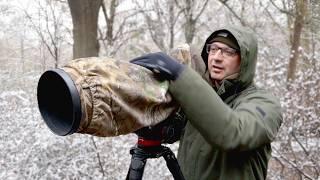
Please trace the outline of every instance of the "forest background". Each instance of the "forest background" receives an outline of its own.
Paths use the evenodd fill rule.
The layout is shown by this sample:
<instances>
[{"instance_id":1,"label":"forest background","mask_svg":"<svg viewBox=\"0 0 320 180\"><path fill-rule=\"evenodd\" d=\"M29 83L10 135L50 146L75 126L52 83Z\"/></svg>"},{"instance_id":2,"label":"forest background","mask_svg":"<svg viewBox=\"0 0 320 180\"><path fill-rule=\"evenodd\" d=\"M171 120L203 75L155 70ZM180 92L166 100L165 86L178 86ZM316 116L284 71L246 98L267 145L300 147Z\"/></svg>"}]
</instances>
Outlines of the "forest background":
<instances>
[{"instance_id":1,"label":"forest background","mask_svg":"<svg viewBox=\"0 0 320 180\"><path fill-rule=\"evenodd\" d=\"M247 26L258 35L259 49L257 69L255 81L258 85L271 91L280 99L284 112L284 120L276 141L272 144L273 152L267 179L320 179L320 122L318 118L320 113L320 0L154 0L0 0L0 148L0 179L125 179L131 158L129 151L136 141L136 136L132 134L110 138L102 138L77 134L65 137L59 137L50 132L41 118L37 105L36 92L37 82L40 76L45 70L62 66L69 61L75 58L93 56L110 56L117 59L128 60L145 53L157 51L168 51L184 43L189 43L201 49L205 39L214 29L230 24ZM173 179L163 159L148 160L144 175L144 179ZM178 143L169 146L176 154Z\"/></svg>"}]
</instances>

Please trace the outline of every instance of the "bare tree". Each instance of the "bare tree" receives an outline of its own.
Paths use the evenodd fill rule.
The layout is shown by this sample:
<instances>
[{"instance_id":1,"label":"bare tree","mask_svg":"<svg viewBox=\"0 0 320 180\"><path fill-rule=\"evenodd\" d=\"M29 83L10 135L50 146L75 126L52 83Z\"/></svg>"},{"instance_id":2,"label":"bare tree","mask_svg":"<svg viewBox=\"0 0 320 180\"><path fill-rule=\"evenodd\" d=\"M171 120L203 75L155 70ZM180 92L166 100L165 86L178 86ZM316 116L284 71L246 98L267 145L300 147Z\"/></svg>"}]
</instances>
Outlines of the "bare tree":
<instances>
[{"instance_id":1,"label":"bare tree","mask_svg":"<svg viewBox=\"0 0 320 180\"><path fill-rule=\"evenodd\" d=\"M243 16L243 14L245 7L246 1L245 1L240 4L241 8L241 11L238 13L231 5L230 6L228 2L230 1L227 0L217 0L221 3L228 9L231 13L243 26L247 26L249 25L245 20Z\"/></svg>"},{"instance_id":2,"label":"bare tree","mask_svg":"<svg viewBox=\"0 0 320 180\"><path fill-rule=\"evenodd\" d=\"M134 1L137 6L137 11L142 14L145 21L147 25L146 29L149 33L151 38L154 43L159 49L163 51L167 51L173 48L174 46L176 31L177 20L178 20L182 12L181 10L177 9L176 4L172 1L168 0L164 2L157 0L150 1L144 0L146 1Z\"/></svg>"},{"instance_id":3,"label":"bare tree","mask_svg":"<svg viewBox=\"0 0 320 180\"><path fill-rule=\"evenodd\" d=\"M53 0L48 0L44 4L40 1L38 1L38 12L36 17L32 15L25 10L24 11L26 17L29 21L32 27L40 38L41 42L46 48L55 61L54 67L58 67L60 59L60 52L61 44L63 40L62 29L63 18L61 8L66 4ZM21 41L22 48L25 42ZM20 56L24 56L22 51Z\"/></svg>"},{"instance_id":4,"label":"bare tree","mask_svg":"<svg viewBox=\"0 0 320 180\"><path fill-rule=\"evenodd\" d=\"M136 19L134 19L136 13L130 9L126 9L121 11L118 10L121 3L125 3L124 1L114 0L109 1L102 1L102 8L105 22L105 26L99 26L99 36L98 40L102 42L104 49L105 54L109 56L114 56L119 50L122 46L126 44L128 40L132 37L135 32L137 32L136 23Z\"/></svg>"},{"instance_id":5,"label":"bare tree","mask_svg":"<svg viewBox=\"0 0 320 180\"><path fill-rule=\"evenodd\" d=\"M298 48L302 46L301 42L301 38L304 32L303 31L306 25L306 19L308 15L307 12L308 12L309 4L309 0L300 0L288 1L282 0L280 4L272 0L273 1L270 1L273 5L275 7L282 13L286 14L287 16L287 24L289 32L289 41L291 46L290 49L289 63L288 67L287 78L288 81L293 80L295 79L295 75L296 73L299 56L300 54L301 56L301 50Z\"/></svg>"},{"instance_id":6,"label":"bare tree","mask_svg":"<svg viewBox=\"0 0 320 180\"><path fill-rule=\"evenodd\" d=\"M178 6L181 11L182 9L182 11L184 15L184 22L183 27L184 25L184 31L185 39L187 43L191 44L195 36L196 31L198 27L197 26L198 22L199 24L199 19L203 13L206 8L209 1L209 0L202 1L190 0L185 0L181 1L175 0L176 5Z\"/></svg>"},{"instance_id":7,"label":"bare tree","mask_svg":"<svg viewBox=\"0 0 320 180\"><path fill-rule=\"evenodd\" d=\"M295 75L297 64L298 58L300 54L300 52L299 48L301 44L301 41L302 31L304 27L305 19L307 11L308 4L308 0L296 0L295 3L294 21L291 42L291 51L292 55L290 56L289 61L287 77L288 80L293 80L295 79Z\"/></svg>"}]
</instances>

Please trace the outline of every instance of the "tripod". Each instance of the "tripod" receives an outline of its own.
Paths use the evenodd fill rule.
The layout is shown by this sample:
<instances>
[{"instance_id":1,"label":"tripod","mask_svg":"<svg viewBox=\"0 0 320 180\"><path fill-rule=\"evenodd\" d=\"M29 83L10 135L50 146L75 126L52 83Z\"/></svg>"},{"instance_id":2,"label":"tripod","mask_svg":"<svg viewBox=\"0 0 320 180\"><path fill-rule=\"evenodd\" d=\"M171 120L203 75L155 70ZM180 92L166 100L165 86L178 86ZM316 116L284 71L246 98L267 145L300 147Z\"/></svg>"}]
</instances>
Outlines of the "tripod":
<instances>
[{"instance_id":1,"label":"tripod","mask_svg":"<svg viewBox=\"0 0 320 180\"><path fill-rule=\"evenodd\" d=\"M132 156L130 165L126 180L142 180L145 165L148 158L158 158L162 156L165 160L168 168L175 180L184 180L184 178L179 165L175 156L171 149L165 146L161 145L161 141L150 140L146 140L140 137L139 137L138 141L137 146L131 148L130 153Z\"/></svg>"}]
</instances>

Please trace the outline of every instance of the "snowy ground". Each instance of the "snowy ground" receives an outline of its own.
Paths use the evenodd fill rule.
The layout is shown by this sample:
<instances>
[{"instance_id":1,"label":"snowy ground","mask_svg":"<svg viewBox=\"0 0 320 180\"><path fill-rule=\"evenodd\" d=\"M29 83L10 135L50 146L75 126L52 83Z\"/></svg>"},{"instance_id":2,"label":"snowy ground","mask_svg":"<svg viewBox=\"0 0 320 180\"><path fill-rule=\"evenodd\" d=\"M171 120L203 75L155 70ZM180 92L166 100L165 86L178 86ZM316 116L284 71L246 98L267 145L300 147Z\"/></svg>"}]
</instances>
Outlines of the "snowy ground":
<instances>
[{"instance_id":1,"label":"snowy ground","mask_svg":"<svg viewBox=\"0 0 320 180\"><path fill-rule=\"evenodd\" d=\"M125 179L129 166L131 157L129 151L136 141L136 136L133 134L111 138L100 138L87 135L76 134L65 137L60 137L53 134L46 126L41 118L37 107L36 92L37 75L30 75L22 77L14 77L12 81L5 80L6 76L1 76L0 99L0 179L4 179L8 180L15 179L58 179ZM164 160L162 158L148 160L144 175L144 179L173 179L167 168ZM171 146L175 153L177 150L177 143ZM100 156L101 166L99 164L98 155ZM96 143L96 149L93 143Z\"/></svg>"}]
</instances>

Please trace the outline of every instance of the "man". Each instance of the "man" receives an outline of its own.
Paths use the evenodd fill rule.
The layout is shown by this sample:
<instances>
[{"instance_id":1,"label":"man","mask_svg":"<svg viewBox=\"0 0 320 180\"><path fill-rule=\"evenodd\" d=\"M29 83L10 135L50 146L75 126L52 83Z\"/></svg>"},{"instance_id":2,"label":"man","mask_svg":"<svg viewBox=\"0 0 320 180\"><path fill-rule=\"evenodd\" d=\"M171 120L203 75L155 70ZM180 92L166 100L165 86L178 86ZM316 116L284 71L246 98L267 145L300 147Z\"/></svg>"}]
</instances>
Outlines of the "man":
<instances>
[{"instance_id":1,"label":"man","mask_svg":"<svg viewBox=\"0 0 320 180\"><path fill-rule=\"evenodd\" d=\"M210 179L223 179L232 180L241 179L245 180L252 179L265 179L267 175L268 162L271 156L271 148L270 144L274 139L282 122L281 108L278 100L265 90L256 87L253 81L257 57L257 41L252 32L244 28L231 27L214 31L205 42L201 55L206 66L208 78L206 81L190 68L179 64L163 53L155 53L136 58L131 62L150 69L159 76L170 81L169 91L182 108L188 120L184 133L181 139L178 154L178 160L185 178L189 180Z\"/></svg>"}]
</instances>

